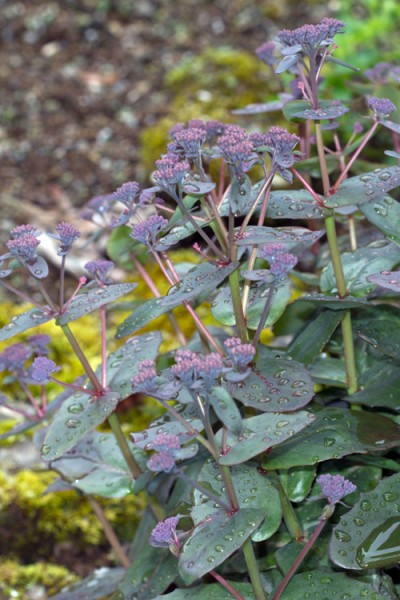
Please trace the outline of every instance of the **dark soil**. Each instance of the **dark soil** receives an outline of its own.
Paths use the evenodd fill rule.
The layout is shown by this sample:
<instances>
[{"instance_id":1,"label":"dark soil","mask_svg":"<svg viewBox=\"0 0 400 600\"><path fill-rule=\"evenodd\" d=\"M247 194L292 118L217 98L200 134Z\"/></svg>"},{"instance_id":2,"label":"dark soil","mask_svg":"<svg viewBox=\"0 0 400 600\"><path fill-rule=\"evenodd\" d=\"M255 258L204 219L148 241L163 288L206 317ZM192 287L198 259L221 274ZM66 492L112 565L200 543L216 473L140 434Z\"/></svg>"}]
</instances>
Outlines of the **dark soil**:
<instances>
[{"instance_id":1,"label":"dark soil","mask_svg":"<svg viewBox=\"0 0 400 600\"><path fill-rule=\"evenodd\" d=\"M253 52L256 47L271 37L281 28L304 23L310 16L310 3L272 0L69 0L30 0L20 1L0 0L0 84L1 94L0 133L1 227L5 233L14 223L65 218L70 208L81 206L94 195L109 193L122 183L134 179L145 182L146 175L140 167L139 132L167 114L170 98L163 84L165 74L184 57L194 56L207 47L228 46Z\"/></svg>"}]
</instances>

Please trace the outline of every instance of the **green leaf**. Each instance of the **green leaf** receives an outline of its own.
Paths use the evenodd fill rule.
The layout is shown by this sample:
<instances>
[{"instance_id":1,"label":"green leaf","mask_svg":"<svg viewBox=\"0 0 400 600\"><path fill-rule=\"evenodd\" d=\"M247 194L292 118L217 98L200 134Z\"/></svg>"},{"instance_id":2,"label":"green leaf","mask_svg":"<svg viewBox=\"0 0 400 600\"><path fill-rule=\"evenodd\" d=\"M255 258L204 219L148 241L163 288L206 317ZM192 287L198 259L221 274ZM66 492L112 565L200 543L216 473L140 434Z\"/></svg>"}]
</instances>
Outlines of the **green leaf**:
<instances>
[{"instance_id":1,"label":"green leaf","mask_svg":"<svg viewBox=\"0 0 400 600\"><path fill-rule=\"evenodd\" d=\"M369 302L363 299L352 296L347 296L343 299L338 296L332 296L316 293L307 293L296 300L295 302L309 302L317 304L327 309L336 311L340 310L344 310L352 308L358 308L361 306L369 306Z\"/></svg>"},{"instance_id":2,"label":"green leaf","mask_svg":"<svg viewBox=\"0 0 400 600\"><path fill-rule=\"evenodd\" d=\"M327 572L322 570L307 571L294 576L281 596L282 600L302 600L313 596L317 599L325 599L342 598L346 600L360 600L360 598L367 600L388 600L387 594L378 593L374 587L361 580L349 577L342 573L338 573L331 571Z\"/></svg>"},{"instance_id":3,"label":"green leaf","mask_svg":"<svg viewBox=\"0 0 400 600\"><path fill-rule=\"evenodd\" d=\"M241 213L251 201L251 195L252 189L251 182L248 176L246 174L243 178L239 179L235 176L233 177L229 191L228 196L228 200L232 213L236 215Z\"/></svg>"},{"instance_id":4,"label":"green leaf","mask_svg":"<svg viewBox=\"0 0 400 600\"><path fill-rule=\"evenodd\" d=\"M358 206L384 196L389 191L396 188L400 185L400 168L398 165L382 169L378 169L362 175L345 179L340 185L337 191L324 199L325 206L329 208L335 208L352 205L356 202Z\"/></svg>"},{"instance_id":5,"label":"green leaf","mask_svg":"<svg viewBox=\"0 0 400 600\"><path fill-rule=\"evenodd\" d=\"M349 454L386 450L400 445L400 428L393 420L376 413L371 413L364 411L348 410L340 408L325 408L316 413L314 421L307 428L275 448L273 448L263 462L263 468L268 469L284 469L296 466L312 465L330 459L338 459Z\"/></svg>"},{"instance_id":6,"label":"green leaf","mask_svg":"<svg viewBox=\"0 0 400 600\"><path fill-rule=\"evenodd\" d=\"M322 354L313 361L309 366L310 373L314 382L347 389L347 377L345 364L343 358L333 358L326 354Z\"/></svg>"},{"instance_id":7,"label":"green leaf","mask_svg":"<svg viewBox=\"0 0 400 600\"><path fill-rule=\"evenodd\" d=\"M286 277L271 283L262 284L253 289L253 294L251 294L246 314L246 324L249 329L255 330L258 328L260 321L271 286L273 286L273 293L268 312L263 328L266 328L272 325L280 318L291 298L291 283L290 278Z\"/></svg>"},{"instance_id":8,"label":"green leaf","mask_svg":"<svg viewBox=\"0 0 400 600\"><path fill-rule=\"evenodd\" d=\"M200 295L209 294L215 290L219 284L240 265L236 262L222 267L217 267L210 263L204 263L197 265L193 268L184 276L179 284L175 284L164 297L152 299L140 305L118 328L116 338L120 339L138 330L155 318L179 306L184 302L189 302L195 299Z\"/></svg>"},{"instance_id":9,"label":"green leaf","mask_svg":"<svg viewBox=\"0 0 400 600\"><path fill-rule=\"evenodd\" d=\"M121 498L132 492L132 476L113 434L92 432L82 440L72 449L68 451L60 458L49 462L49 468L53 469L59 473L75 487L87 494L93 494L109 498ZM136 449L131 445L131 451Z\"/></svg>"},{"instance_id":10,"label":"green leaf","mask_svg":"<svg viewBox=\"0 0 400 600\"><path fill-rule=\"evenodd\" d=\"M102 424L115 409L120 399L117 392L109 391L103 395L95 398L89 396L82 392L78 392L68 399L63 403L50 424L41 450L42 456L45 461L50 461L59 457L74 446L87 434L94 430L98 425Z\"/></svg>"},{"instance_id":11,"label":"green leaf","mask_svg":"<svg viewBox=\"0 0 400 600\"><path fill-rule=\"evenodd\" d=\"M363 204L359 207L360 211L364 214L368 221L374 225L383 232L386 237L400 246L400 203L387 194L374 200Z\"/></svg>"},{"instance_id":12,"label":"green leaf","mask_svg":"<svg viewBox=\"0 0 400 600\"><path fill-rule=\"evenodd\" d=\"M334 563L342 568L354 570L369 569L378 569L392 566L400 562L400 519L398 501L400 497L400 475L396 474L381 481L373 491L361 495L360 499L349 512L342 516L338 524L333 531L330 547L330 556Z\"/></svg>"},{"instance_id":13,"label":"green leaf","mask_svg":"<svg viewBox=\"0 0 400 600\"><path fill-rule=\"evenodd\" d=\"M382 407L400 412L400 396L399 392L400 382L400 370L398 364L383 364L379 361L376 365L372 365L368 370L366 376L362 382L362 389L347 399L350 401L364 406L377 407Z\"/></svg>"},{"instance_id":14,"label":"green leaf","mask_svg":"<svg viewBox=\"0 0 400 600\"><path fill-rule=\"evenodd\" d=\"M50 314L37 308L33 308L28 311L15 316L11 319L9 323L0 330L0 341L5 341L21 333L39 325L41 325L56 318L56 314Z\"/></svg>"},{"instance_id":15,"label":"green leaf","mask_svg":"<svg viewBox=\"0 0 400 600\"><path fill-rule=\"evenodd\" d=\"M210 584L191 587L188 589L178 589L168 594L158 596L153 600L232 600L232 595L219 584ZM243 600L254 600L254 595L251 584L247 583L242 583L234 581L227 581L243 598Z\"/></svg>"},{"instance_id":16,"label":"green leaf","mask_svg":"<svg viewBox=\"0 0 400 600\"><path fill-rule=\"evenodd\" d=\"M285 471L280 474L282 483L288 497L291 502L301 502L308 496L315 478L316 468L312 466L307 466L303 467L294 467Z\"/></svg>"},{"instance_id":17,"label":"green leaf","mask_svg":"<svg viewBox=\"0 0 400 600\"><path fill-rule=\"evenodd\" d=\"M236 236L235 241L236 245L239 246L254 244L282 243L287 245L285 251L288 252L299 245L303 248L313 245L323 235L324 231L312 231L306 228L300 227L277 227L253 226L247 226L242 237ZM239 231L240 227L235 230Z\"/></svg>"},{"instance_id":18,"label":"green leaf","mask_svg":"<svg viewBox=\"0 0 400 600\"><path fill-rule=\"evenodd\" d=\"M340 311L324 310L313 319L297 336L290 345L288 351L288 356L305 364L309 364L318 356L325 346L340 323L345 313L344 311Z\"/></svg>"},{"instance_id":19,"label":"green leaf","mask_svg":"<svg viewBox=\"0 0 400 600\"><path fill-rule=\"evenodd\" d=\"M337 103L333 101L320 101L318 109L314 109L311 103L304 100L295 100L287 103L283 108L283 114L288 121L298 118L310 120L326 120L339 118L349 111L349 108L340 103Z\"/></svg>"},{"instance_id":20,"label":"green leaf","mask_svg":"<svg viewBox=\"0 0 400 600\"><path fill-rule=\"evenodd\" d=\"M383 270L389 270L400 261L400 254L398 249L394 244L385 242L383 244L381 240L371 244L365 248L361 248L352 252L343 253L341 257L342 261L343 269L348 291L353 294L362 296L368 294L373 288L371 281L367 279L370 275ZM322 292L333 293L337 292L335 277L332 262L322 271L320 282Z\"/></svg>"},{"instance_id":21,"label":"green leaf","mask_svg":"<svg viewBox=\"0 0 400 600\"><path fill-rule=\"evenodd\" d=\"M189 585L218 566L242 546L244 541L256 530L264 517L264 511L252 508L241 509L232 515L221 511L212 515L210 519L204 521L196 527L184 545L178 563L179 572L185 583Z\"/></svg>"},{"instance_id":22,"label":"green leaf","mask_svg":"<svg viewBox=\"0 0 400 600\"><path fill-rule=\"evenodd\" d=\"M274 446L280 444L289 438L294 437L296 433L310 425L314 419L314 415L305 411L299 411L295 413L280 414L274 413L266 413L252 417L243 420L243 431L240 437L237 438L229 433L225 437L227 450L220 459L220 464L229 466L240 464L268 450ZM216 439L219 444L222 444L222 437L223 431L221 428L216 435Z\"/></svg>"},{"instance_id":23,"label":"green leaf","mask_svg":"<svg viewBox=\"0 0 400 600\"><path fill-rule=\"evenodd\" d=\"M126 294L130 292L137 287L137 283L123 283L119 284L112 284L104 287L100 287L83 292L77 295L73 300L66 311L58 316L56 320L57 325L62 326L83 316L97 309L106 304L114 301Z\"/></svg>"},{"instance_id":24,"label":"green leaf","mask_svg":"<svg viewBox=\"0 0 400 600\"><path fill-rule=\"evenodd\" d=\"M308 404L314 395L312 380L306 367L302 364L289 358L283 358L279 356L265 357L260 347L260 355L257 361L256 366L244 381L229 385L229 390L232 396L241 402L246 406L250 406L264 412L290 412L298 409Z\"/></svg>"},{"instance_id":25,"label":"green leaf","mask_svg":"<svg viewBox=\"0 0 400 600\"><path fill-rule=\"evenodd\" d=\"M367 280L384 288L392 290L396 292L400 292L400 271L391 272L389 271L381 271L383 272L373 274L368 277Z\"/></svg>"},{"instance_id":26,"label":"green leaf","mask_svg":"<svg viewBox=\"0 0 400 600\"><path fill-rule=\"evenodd\" d=\"M98 600L113 593L124 576L125 572L125 568L114 568L103 567L95 570L90 576L73 584L59 593L52 596L52 600L80 600L84 598L86 600Z\"/></svg>"},{"instance_id":27,"label":"green leaf","mask_svg":"<svg viewBox=\"0 0 400 600\"><path fill-rule=\"evenodd\" d=\"M120 598L127 600L147 600L157 597L165 591L177 576L177 559L165 548L157 548L149 545L148 540L152 530L157 524L154 517L148 509L146 509L135 535L131 551L132 562L126 573L125 578L119 586Z\"/></svg>"},{"instance_id":28,"label":"green leaf","mask_svg":"<svg viewBox=\"0 0 400 600\"><path fill-rule=\"evenodd\" d=\"M355 329L357 334L368 343L381 352L390 356L396 359L400 359L400 315L398 309L392 306L379 305L379 309L363 312L361 312L360 316L355 323Z\"/></svg>"},{"instance_id":29,"label":"green leaf","mask_svg":"<svg viewBox=\"0 0 400 600\"><path fill-rule=\"evenodd\" d=\"M222 387L214 387L208 397L210 403L218 417L225 426L236 435L240 435L242 428L242 421L240 412L236 404L227 390Z\"/></svg>"},{"instance_id":30,"label":"green leaf","mask_svg":"<svg viewBox=\"0 0 400 600\"><path fill-rule=\"evenodd\" d=\"M255 463L248 463L244 465L237 465L229 469L240 507L260 509L264 511L265 518L259 529L252 534L253 541L262 541L272 536L279 527L282 517L282 510L278 492L270 479L265 475L260 473ZM226 493L223 480L215 461L209 459L202 468L198 476L198 484L211 491L229 505L229 499ZM193 491L194 505L191 511L191 516L195 525L199 524L206 518L221 510L215 503L197 490Z\"/></svg>"},{"instance_id":31,"label":"green leaf","mask_svg":"<svg viewBox=\"0 0 400 600\"><path fill-rule=\"evenodd\" d=\"M121 399L125 398L132 393L131 379L138 373L138 364L144 360L156 360L158 353L158 349L162 341L162 337L159 331L147 333L143 335L130 338L119 349L112 353L107 358L107 380L111 390L117 392Z\"/></svg>"}]
</instances>

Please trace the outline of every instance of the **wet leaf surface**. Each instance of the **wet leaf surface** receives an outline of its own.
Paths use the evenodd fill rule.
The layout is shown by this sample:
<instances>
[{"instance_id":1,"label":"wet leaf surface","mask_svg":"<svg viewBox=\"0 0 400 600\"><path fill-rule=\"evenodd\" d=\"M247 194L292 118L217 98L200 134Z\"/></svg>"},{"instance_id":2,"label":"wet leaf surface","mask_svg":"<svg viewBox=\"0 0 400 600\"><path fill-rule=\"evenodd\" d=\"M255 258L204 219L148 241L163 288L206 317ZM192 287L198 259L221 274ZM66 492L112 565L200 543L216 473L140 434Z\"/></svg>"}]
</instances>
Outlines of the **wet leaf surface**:
<instances>
[{"instance_id":1,"label":"wet leaf surface","mask_svg":"<svg viewBox=\"0 0 400 600\"><path fill-rule=\"evenodd\" d=\"M335 564L343 568L355 570L368 569L376 569L393 566L400 561L400 516L399 512L400 490L400 475L396 474L381 481L373 491L361 495L360 499L349 512L342 516L338 524L333 531L330 546L330 555Z\"/></svg>"},{"instance_id":2,"label":"wet leaf surface","mask_svg":"<svg viewBox=\"0 0 400 600\"><path fill-rule=\"evenodd\" d=\"M349 577L344 574L331 571L316 570L311 572L306 572L295 575L287 587L282 596L282 600L302 600L306 598L310 600L320 600L323 598L329 598L329 600L360 600L360 598L367 600L387 600L387 595L377 592L371 584Z\"/></svg>"},{"instance_id":3,"label":"wet leaf surface","mask_svg":"<svg viewBox=\"0 0 400 600\"><path fill-rule=\"evenodd\" d=\"M388 168L378 169L362 175L348 178L343 181L336 192L330 196L324 199L325 206L329 208L335 208L353 205L356 198L358 207L362 204L373 200L380 199L389 191L397 188L400 184L400 167L396 165Z\"/></svg>"},{"instance_id":4,"label":"wet leaf surface","mask_svg":"<svg viewBox=\"0 0 400 600\"><path fill-rule=\"evenodd\" d=\"M367 453L400 446L400 428L395 421L379 414L339 408L324 408L316 413L315 419L307 428L283 443L279 447L273 448L263 462L263 468L268 469L284 469L296 466L311 465L330 459L338 459L349 454L358 453Z\"/></svg>"},{"instance_id":5,"label":"wet leaf surface","mask_svg":"<svg viewBox=\"0 0 400 600\"><path fill-rule=\"evenodd\" d=\"M43 311L37 308L33 308L12 318L11 321L0 330L0 341L4 341L32 328L45 323L51 320L55 319L55 315Z\"/></svg>"}]
</instances>

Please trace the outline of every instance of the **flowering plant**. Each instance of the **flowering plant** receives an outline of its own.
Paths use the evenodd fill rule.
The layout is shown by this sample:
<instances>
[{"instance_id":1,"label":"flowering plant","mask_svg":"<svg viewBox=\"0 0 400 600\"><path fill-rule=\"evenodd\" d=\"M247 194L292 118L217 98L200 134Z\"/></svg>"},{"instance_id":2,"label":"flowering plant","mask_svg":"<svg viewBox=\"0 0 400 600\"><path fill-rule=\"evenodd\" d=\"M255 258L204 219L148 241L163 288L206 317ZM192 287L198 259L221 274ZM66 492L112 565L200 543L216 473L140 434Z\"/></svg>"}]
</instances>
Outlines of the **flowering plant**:
<instances>
[{"instance_id":1,"label":"flowering plant","mask_svg":"<svg viewBox=\"0 0 400 600\"><path fill-rule=\"evenodd\" d=\"M56 300L47 281L48 267L40 252L40 232L30 224L14 228L1 261L0 284L34 306L14 318L0 332L2 341L54 319L81 362L83 374L77 381L63 382L61 366L48 357L50 340L38 333L10 346L0 356L1 368L8 376L4 383L19 381L30 407L3 398L3 405L24 419L2 437L36 427L35 439L45 463L61 477L52 490L75 489L90 496L117 497L145 492L148 503L132 545L126 551L104 521L107 536L125 570L111 570L107 594L126 599L238 599L369 598L373 600L398 598L399 587L393 568L399 560L400 497L398 399L400 347L398 302L400 287L398 270L400 208L390 192L400 185L400 167L395 164L368 170L356 161L379 128L387 128L396 142L400 127L388 117L396 110L389 98L367 97L367 117L344 142L339 120L350 110L338 101L320 99L323 66L334 59L335 38L345 30L343 22L324 18L320 24L279 32L276 45L268 41L256 53L273 72L289 78L291 93L282 94L280 103L251 106L236 112L252 115L281 108L294 133L279 126L250 133L236 125L196 120L173 127L167 153L157 161L152 187L141 190L137 182L128 182L111 195L91 200L83 215L110 233L109 258L89 261L73 295L65 296L65 261L81 235L74 225L60 222L53 237L60 242L60 283ZM122 255L139 271L155 298L138 304L117 329L116 338L125 341L111 354L107 348L107 307L135 289L135 283L113 283L113 267ZM115 408L132 393L156 398L162 410L148 428L125 438ZM91 365L69 324L91 311L99 310L100 366ZM161 353L162 331L139 332L154 319L167 313L175 332L177 348ZM18 267L25 268L37 284L43 299L29 298L8 279ZM138 256L142 247L161 270L171 289L162 297ZM172 262L170 249L195 235L196 266ZM107 592L90 581L55 598L101 598ZM198 330L190 339L172 311L183 305ZM201 319L196 308L209 301L215 326ZM47 402L48 383L66 388L54 400ZM210 176L214 162L220 166L217 182ZM272 344L265 343L265 329L273 328ZM110 432L96 430L107 419ZM293 302L294 286L302 291Z\"/></svg>"}]
</instances>

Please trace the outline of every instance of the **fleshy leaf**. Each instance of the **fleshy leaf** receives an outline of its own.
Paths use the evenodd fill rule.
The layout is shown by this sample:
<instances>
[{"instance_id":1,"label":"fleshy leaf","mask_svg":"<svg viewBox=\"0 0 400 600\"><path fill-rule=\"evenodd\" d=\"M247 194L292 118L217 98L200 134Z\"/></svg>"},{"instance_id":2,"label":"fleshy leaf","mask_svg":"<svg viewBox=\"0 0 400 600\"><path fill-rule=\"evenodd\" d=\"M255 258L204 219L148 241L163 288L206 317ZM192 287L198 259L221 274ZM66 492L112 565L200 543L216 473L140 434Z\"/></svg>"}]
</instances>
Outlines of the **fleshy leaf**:
<instances>
[{"instance_id":1,"label":"fleshy leaf","mask_svg":"<svg viewBox=\"0 0 400 600\"><path fill-rule=\"evenodd\" d=\"M44 258L40 256L37 256L32 264L27 263L26 261L25 265L32 275L40 280L48 276L49 270L48 265Z\"/></svg>"},{"instance_id":2,"label":"fleshy leaf","mask_svg":"<svg viewBox=\"0 0 400 600\"><path fill-rule=\"evenodd\" d=\"M256 366L244 381L228 386L232 396L247 406L266 412L291 412L303 407L308 404L314 395L312 380L308 371L302 363L287 358L275 357L265 357L261 354Z\"/></svg>"},{"instance_id":3,"label":"fleshy leaf","mask_svg":"<svg viewBox=\"0 0 400 600\"><path fill-rule=\"evenodd\" d=\"M368 221L374 225L383 232L386 237L400 246L400 203L389 195L384 195L371 202L365 203L360 205L359 209L364 214Z\"/></svg>"},{"instance_id":4,"label":"fleshy leaf","mask_svg":"<svg viewBox=\"0 0 400 600\"><path fill-rule=\"evenodd\" d=\"M375 587L363 581L348 577L344 574L331 571L319 570L307 571L294 576L281 596L282 600L302 600L307 597L311 593L317 598L342 598L346 600L360 600L360 598L367 600L387 600L387 595L377 592Z\"/></svg>"},{"instance_id":5,"label":"fleshy leaf","mask_svg":"<svg viewBox=\"0 0 400 600\"><path fill-rule=\"evenodd\" d=\"M132 476L113 434L92 432L60 458L49 462L49 467L61 474L77 488L87 494L94 494L110 498L120 498L132 492ZM130 445L133 452L134 447Z\"/></svg>"},{"instance_id":6,"label":"fleshy leaf","mask_svg":"<svg viewBox=\"0 0 400 600\"><path fill-rule=\"evenodd\" d=\"M341 255L344 274L348 291L353 294L358 295L365 295L370 292L373 288L368 276L381 270L389 270L400 261L400 254L398 248L392 243L380 240L364 248L358 249L352 252L346 252ZM332 262L322 271L320 282L322 292L333 293L337 291Z\"/></svg>"},{"instance_id":7,"label":"fleshy leaf","mask_svg":"<svg viewBox=\"0 0 400 600\"><path fill-rule=\"evenodd\" d=\"M315 478L316 468L312 466L306 466L304 467L293 467L285 472L281 471L280 476L288 497L290 501L298 503L303 501L308 496Z\"/></svg>"},{"instance_id":8,"label":"fleshy leaf","mask_svg":"<svg viewBox=\"0 0 400 600\"><path fill-rule=\"evenodd\" d=\"M147 600L154 598L165 591L177 576L176 559L167 549L154 547L149 544L148 541L152 530L157 524L150 510L147 508L142 517L133 542L131 550L131 554L133 558L131 565L126 571L126 575L118 588L124 599Z\"/></svg>"},{"instance_id":9,"label":"fleshy leaf","mask_svg":"<svg viewBox=\"0 0 400 600\"><path fill-rule=\"evenodd\" d=\"M365 406L376 407L382 407L400 412L400 396L399 392L400 380L400 370L397 362L384 364L378 362L369 368L363 381L362 389L351 396L351 402Z\"/></svg>"},{"instance_id":10,"label":"fleshy leaf","mask_svg":"<svg viewBox=\"0 0 400 600\"><path fill-rule=\"evenodd\" d=\"M392 566L400 562L400 518L397 501L400 497L400 475L396 474L381 481L373 491L361 494L361 498L348 513L342 516L338 524L333 531L330 547L330 556L335 564L345 569L357 570L366 569L378 569Z\"/></svg>"},{"instance_id":11,"label":"fleshy leaf","mask_svg":"<svg viewBox=\"0 0 400 600\"><path fill-rule=\"evenodd\" d=\"M232 600L232 594L225 589L219 584L209 584L191 587L188 589L177 589L170 593L158 596L153 600ZM251 584L233 581L233 582L228 581L233 588L239 593L244 600L254 600L254 595Z\"/></svg>"},{"instance_id":12,"label":"fleshy leaf","mask_svg":"<svg viewBox=\"0 0 400 600\"><path fill-rule=\"evenodd\" d=\"M130 395L132 391L131 378L137 374L138 370L138 364L145 359L155 360L162 340L161 333L157 331L134 337L127 340L124 345L107 357L107 379L110 389L118 393L121 399Z\"/></svg>"},{"instance_id":13,"label":"fleshy leaf","mask_svg":"<svg viewBox=\"0 0 400 600\"><path fill-rule=\"evenodd\" d=\"M271 326L280 318L291 298L291 283L290 278L286 277L276 281L273 284L262 284L254 289L250 299L246 314L246 323L248 328L256 330L259 325L263 310L268 296L270 292L271 285L273 286L273 293L268 312L263 328Z\"/></svg>"},{"instance_id":14,"label":"fleshy leaf","mask_svg":"<svg viewBox=\"0 0 400 600\"><path fill-rule=\"evenodd\" d=\"M353 205L356 198L359 206L364 203L383 197L389 191L396 188L400 185L400 166L397 165L383 169L377 169L373 171L359 176L355 176L344 180L340 185L337 191L333 194L324 199L325 206L331 208L337 208L343 206Z\"/></svg>"},{"instance_id":15,"label":"fleshy leaf","mask_svg":"<svg viewBox=\"0 0 400 600\"><path fill-rule=\"evenodd\" d=\"M45 323L55 318L55 314L50 314L37 308L33 308L28 311L15 316L11 319L9 323L0 330L0 341L4 341L32 328Z\"/></svg>"},{"instance_id":16,"label":"fleshy leaf","mask_svg":"<svg viewBox=\"0 0 400 600\"><path fill-rule=\"evenodd\" d=\"M302 247L310 246L316 242L323 235L324 231L311 231L302 227L285 227L277 228L258 226L248 226L245 230L242 236L236 236L235 241L236 245L240 246L254 244L282 243L287 245L286 251L288 252L293 248L301 244Z\"/></svg>"},{"instance_id":17,"label":"fleshy leaf","mask_svg":"<svg viewBox=\"0 0 400 600\"><path fill-rule=\"evenodd\" d=\"M379 273L375 273L371 275L367 278L370 282L380 286L381 287L395 291L400 293L400 271L390 272L392 271L382 271Z\"/></svg>"},{"instance_id":18,"label":"fleshy leaf","mask_svg":"<svg viewBox=\"0 0 400 600\"><path fill-rule=\"evenodd\" d=\"M70 586L66 589L52 596L52 600L98 600L104 596L108 596L114 592L126 572L124 568L111 568L103 567L96 570L88 577Z\"/></svg>"},{"instance_id":19,"label":"fleshy leaf","mask_svg":"<svg viewBox=\"0 0 400 600\"><path fill-rule=\"evenodd\" d=\"M236 404L226 389L222 387L214 387L208 397L211 405L218 417L225 426L236 435L240 434L242 430L242 422L240 412Z\"/></svg>"},{"instance_id":20,"label":"fleshy leaf","mask_svg":"<svg viewBox=\"0 0 400 600\"><path fill-rule=\"evenodd\" d=\"M283 111L286 119L291 120L294 118L298 118L310 120L326 120L338 118L342 116L350 110L341 103L333 101L320 101L318 109L314 109L310 103L304 100L294 100L296 101L289 102L284 106Z\"/></svg>"},{"instance_id":21,"label":"fleshy leaf","mask_svg":"<svg viewBox=\"0 0 400 600\"><path fill-rule=\"evenodd\" d=\"M380 305L379 310L367 310L365 314L361 312L355 326L357 334L375 348L381 352L396 359L400 360L400 314L396 307Z\"/></svg>"},{"instance_id":22,"label":"fleshy leaf","mask_svg":"<svg viewBox=\"0 0 400 600\"><path fill-rule=\"evenodd\" d=\"M339 311L325 310L320 313L298 334L289 347L288 354L294 359L298 360L304 364L309 364L318 356L325 346L340 323L345 313L344 311Z\"/></svg>"},{"instance_id":23,"label":"fleshy leaf","mask_svg":"<svg viewBox=\"0 0 400 600\"><path fill-rule=\"evenodd\" d=\"M220 511L198 525L184 545L178 563L179 572L185 583L189 585L222 563L238 549L242 546L244 541L256 530L264 517L264 511L251 508L238 511L232 515Z\"/></svg>"},{"instance_id":24,"label":"fleshy leaf","mask_svg":"<svg viewBox=\"0 0 400 600\"><path fill-rule=\"evenodd\" d=\"M221 456L220 461L222 465L235 465L243 463L294 436L296 433L310 425L314 419L314 415L305 411L297 411L299 412L285 414L275 413L266 413L252 417L243 420L243 430L241 436L236 437L229 433L226 436L226 444L227 451ZM219 430L216 435L217 442L221 445L223 431Z\"/></svg>"},{"instance_id":25,"label":"fleshy leaf","mask_svg":"<svg viewBox=\"0 0 400 600\"><path fill-rule=\"evenodd\" d=\"M122 283L120 284L113 284L83 292L76 296L68 308L64 313L57 317L56 324L62 326L83 316L99 308L105 304L112 302L124 295L130 292L137 287L137 283Z\"/></svg>"},{"instance_id":26,"label":"fleshy leaf","mask_svg":"<svg viewBox=\"0 0 400 600\"><path fill-rule=\"evenodd\" d=\"M78 392L64 402L56 414L50 424L41 450L42 456L45 461L50 461L58 458L74 446L87 434L94 430L98 425L102 424L115 409L120 399L118 393L110 391L99 397L93 398L82 392Z\"/></svg>"},{"instance_id":27,"label":"fleshy leaf","mask_svg":"<svg viewBox=\"0 0 400 600\"><path fill-rule=\"evenodd\" d=\"M340 408L324 408L316 413L314 422L309 425L306 429L272 450L264 460L262 465L267 469L284 469L296 466L312 465L330 459L337 459L349 454L379 451L394 447L400 446L400 428L393 420L378 414L364 411L348 410Z\"/></svg>"},{"instance_id":28,"label":"fleshy leaf","mask_svg":"<svg viewBox=\"0 0 400 600\"><path fill-rule=\"evenodd\" d=\"M251 182L248 176L245 175L240 181L237 177L233 178L231 185L229 189L228 198L229 205L233 214L238 215L244 210L251 200L251 195L252 189Z\"/></svg>"},{"instance_id":29,"label":"fleshy leaf","mask_svg":"<svg viewBox=\"0 0 400 600\"><path fill-rule=\"evenodd\" d=\"M215 290L220 283L238 267L239 263L235 262L225 266L217 267L209 263L203 263L192 268L187 274L183 276L182 281L171 288L166 296L160 298L156 298L143 303L118 327L116 338L120 339L136 331L145 325L153 319L179 306L184 302L189 302L195 299L202 294L208 294Z\"/></svg>"},{"instance_id":30,"label":"fleshy leaf","mask_svg":"<svg viewBox=\"0 0 400 600\"><path fill-rule=\"evenodd\" d=\"M364 306L369 306L369 302L361 298L351 296L347 296L343 299L338 296L332 296L316 293L306 293L295 301L296 303L301 302L309 302L314 303L330 310L338 311L353 308L358 308Z\"/></svg>"},{"instance_id":31,"label":"fleshy leaf","mask_svg":"<svg viewBox=\"0 0 400 600\"><path fill-rule=\"evenodd\" d=\"M195 196L202 196L209 193L214 189L216 184L213 182L190 181L184 184L184 188L185 193Z\"/></svg>"}]
</instances>

